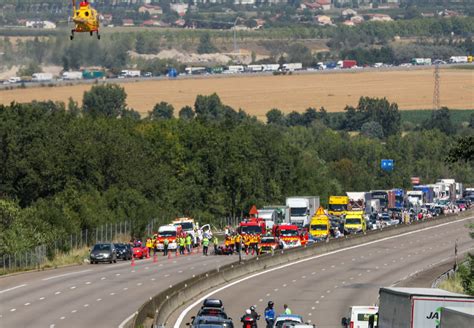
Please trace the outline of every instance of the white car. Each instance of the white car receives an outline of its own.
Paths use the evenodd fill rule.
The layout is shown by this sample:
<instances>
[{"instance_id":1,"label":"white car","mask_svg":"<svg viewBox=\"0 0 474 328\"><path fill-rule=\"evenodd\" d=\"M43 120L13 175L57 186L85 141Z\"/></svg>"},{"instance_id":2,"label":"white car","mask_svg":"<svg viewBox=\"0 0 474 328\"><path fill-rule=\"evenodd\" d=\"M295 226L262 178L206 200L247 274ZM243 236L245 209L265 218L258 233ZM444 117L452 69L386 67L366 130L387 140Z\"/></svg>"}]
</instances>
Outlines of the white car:
<instances>
[{"instance_id":1,"label":"white car","mask_svg":"<svg viewBox=\"0 0 474 328\"><path fill-rule=\"evenodd\" d=\"M275 319L274 328L283 328L285 324L286 325L289 326L287 325L303 324L303 320L301 316L297 315L280 315Z\"/></svg>"}]
</instances>

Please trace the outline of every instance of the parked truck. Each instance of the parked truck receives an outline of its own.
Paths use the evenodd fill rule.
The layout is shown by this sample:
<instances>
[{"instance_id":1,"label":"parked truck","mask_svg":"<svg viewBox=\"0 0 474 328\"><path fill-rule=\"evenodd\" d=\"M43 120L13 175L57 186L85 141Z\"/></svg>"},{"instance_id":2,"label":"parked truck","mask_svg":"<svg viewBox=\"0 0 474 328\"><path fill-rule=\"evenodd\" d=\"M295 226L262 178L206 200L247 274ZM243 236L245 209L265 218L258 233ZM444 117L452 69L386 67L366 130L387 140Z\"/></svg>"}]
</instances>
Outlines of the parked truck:
<instances>
[{"instance_id":1,"label":"parked truck","mask_svg":"<svg viewBox=\"0 0 474 328\"><path fill-rule=\"evenodd\" d=\"M372 190L374 191L370 191L370 195L371 199L377 199L380 201L380 205L382 209L384 209L388 208L389 202L389 195L387 191L383 190Z\"/></svg>"},{"instance_id":2,"label":"parked truck","mask_svg":"<svg viewBox=\"0 0 474 328\"><path fill-rule=\"evenodd\" d=\"M379 304L378 327L383 328L438 328L441 319L442 308L447 307L468 308L474 307L474 297L450 292L444 290L432 288L416 288L388 287L379 289Z\"/></svg>"},{"instance_id":3,"label":"parked truck","mask_svg":"<svg viewBox=\"0 0 474 328\"><path fill-rule=\"evenodd\" d=\"M69 72L64 72L62 75L62 79L65 80L79 80L83 79L83 73L80 71L71 71Z\"/></svg>"},{"instance_id":4,"label":"parked truck","mask_svg":"<svg viewBox=\"0 0 474 328\"><path fill-rule=\"evenodd\" d=\"M392 190L395 196L395 206L393 207L400 209L404 208L405 200L405 192L403 189L399 188L396 188Z\"/></svg>"},{"instance_id":5,"label":"parked truck","mask_svg":"<svg viewBox=\"0 0 474 328\"><path fill-rule=\"evenodd\" d=\"M468 56L452 56L449 58L449 62L452 63L468 63Z\"/></svg>"},{"instance_id":6,"label":"parked truck","mask_svg":"<svg viewBox=\"0 0 474 328\"><path fill-rule=\"evenodd\" d=\"M122 70L120 74L119 73L119 78L127 78L140 77L141 75L141 71L139 70Z\"/></svg>"},{"instance_id":7,"label":"parked truck","mask_svg":"<svg viewBox=\"0 0 474 328\"><path fill-rule=\"evenodd\" d=\"M429 203L433 203L434 199L434 195L433 188L429 186L425 185L418 185L420 186L415 186L412 188L416 191L422 191L423 204Z\"/></svg>"},{"instance_id":8,"label":"parked truck","mask_svg":"<svg viewBox=\"0 0 474 328\"><path fill-rule=\"evenodd\" d=\"M53 75L50 73L34 73L32 76L32 81L35 82L48 82L53 80Z\"/></svg>"},{"instance_id":9,"label":"parked truck","mask_svg":"<svg viewBox=\"0 0 474 328\"><path fill-rule=\"evenodd\" d=\"M100 70L84 70L82 73L82 77L87 80L98 79L103 79L105 76L104 72Z\"/></svg>"},{"instance_id":10,"label":"parked truck","mask_svg":"<svg viewBox=\"0 0 474 328\"><path fill-rule=\"evenodd\" d=\"M296 225L300 227L300 228L308 226L312 217L320 205L320 200L319 196L294 196L286 198L286 205L288 208L288 222Z\"/></svg>"},{"instance_id":11,"label":"parked truck","mask_svg":"<svg viewBox=\"0 0 474 328\"><path fill-rule=\"evenodd\" d=\"M301 70L303 69L303 67L302 63L287 63L282 65L282 70L285 71L291 72Z\"/></svg>"},{"instance_id":12,"label":"parked truck","mask_svg":"<svg viewBox=\"0 0 474 328\"><path fill-rule=\"evenodd\" d=\"M352 68L357 66L357 61L355 60L342 60L338 66L343 69L347 69Z\"/></svg>"},{"instance_id":13,"label":"parked truck","mask_svg":"<svg viewBox=\"0 0 474 328\"><path fill-rule=\"evenodd\" d=\"M349 201L349 197L347 196L329 196L328 205L328 214L332 216L335 216L339 217L345 215Z\"/></svg>"},{"instance_id":14,"label":"parked truck","mask_svg":"<svg viewBox=\"0 0 474 328\"><path fill-rule=\"evenodd\" d=\"M412 64L415 65L431 65L432 63L431 58L413 58L412 60Z\"/></svg>"}]
</instances>

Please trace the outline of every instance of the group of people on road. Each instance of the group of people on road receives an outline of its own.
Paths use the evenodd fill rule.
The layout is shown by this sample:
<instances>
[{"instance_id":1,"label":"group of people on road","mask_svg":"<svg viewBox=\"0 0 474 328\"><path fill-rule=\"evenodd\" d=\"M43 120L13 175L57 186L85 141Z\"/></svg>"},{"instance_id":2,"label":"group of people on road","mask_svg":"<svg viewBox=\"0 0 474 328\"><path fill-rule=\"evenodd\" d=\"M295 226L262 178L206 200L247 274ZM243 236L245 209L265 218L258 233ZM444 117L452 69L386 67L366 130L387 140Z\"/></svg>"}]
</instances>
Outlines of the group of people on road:
<instances>
[{"instance_id":1,"label":"group of people on road","mask_svg":"<svg viewBox=\"0 0 474 328\"><path fill-rule=\"evenodd\" d=\"M243 324L243 328L257 328L257 322L260 318L260 315L256 311L255 305L250 307L250 308L246 310L244 315L241 317L241 321ZM266 323L266 328L273 328L276 318L276 312L274 306L274 301L269 301L264 311L264 316ZM289 308L287 304L283 304L283 311L282 315L291 315L292 313L291 309Z\"/></svg>"}]
</instances>

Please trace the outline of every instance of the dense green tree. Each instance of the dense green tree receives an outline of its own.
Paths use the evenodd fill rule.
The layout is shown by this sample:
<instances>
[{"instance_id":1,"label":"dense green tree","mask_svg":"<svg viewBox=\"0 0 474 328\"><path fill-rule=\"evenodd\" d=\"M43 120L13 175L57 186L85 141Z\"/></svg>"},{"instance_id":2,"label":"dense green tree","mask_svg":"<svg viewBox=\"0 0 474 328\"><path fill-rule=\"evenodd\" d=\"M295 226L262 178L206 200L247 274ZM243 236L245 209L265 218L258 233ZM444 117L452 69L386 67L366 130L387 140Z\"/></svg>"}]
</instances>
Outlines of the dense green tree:
<instances>
[{"instance_id":1,"label":"dense green tree","mask_svg":"<svg viewBox=\"0 0 474 328\"><path fill-rule=\"evenodd\" d=\"M451 163L462 162L474 162L474 135L469 135L471 136L460 137L457 141L449 150L447 158L447 162Z\"/></svg>"},{"instance_id":2,"label":"dense green tree","mask_svg":"<svg viewBox=\"0 0 474 328\"><path fill-rule=\"evenodd\" d=\"M152 120L163 119L169 119L173 118L174 112L174 108L171 104L162 101L154 106L153 110L149 113L148 118Z\"/></svg>"},{"instance_id":3,"label":"dense green tree","mask_svg":"<svg viewBox=\"0 0 474 328\"><path fill-rule=\"evenodd\" d=\"M191 120L194 118L195 114L191 106L185 106L180 110L179 114L179 118L182 120Z\"/></svg>"},{"instance_id":4,"label":"dense green tree","mask_svg":"<svg viewBox=\"0 0 474 328\"><path fill-rule=\"evenodd\" d=\"M127 96L123 87L115 84L106 84L104 85L97 85L92 87L90 91L84 92L83 101L83 110L85 114L95 117L100 117L100 116L112 118L116 118L121 116L126 108L126 98Z\"/></svg>"},{"instance_id":5,"label":"dense green tree","mask_svg":"<svg viewBox=\"0 0 474 328\"><path fill-rule=\"evenodd\" d=\"M281 125L282 126L286 124L286 119L284 113L278 109L274 108L275 109L272 109L266 113L267 122L268 124L272 124Z\"/></svg>"},{"instance_id":6,"label":"dense green tree","mask_svg":"<svg viewBox=\"0 0 474 328\"><path fill-rule=\"evenodd\" d=\"M364 123L361 128L361 134L368 137L382 139L384 136L383 130L382 126L378 123L374 121L370 121L365 123Z\"/></svg>"},{"instance_id":7,"label":"dense green tree","mask_svg":"<svg viewBox=\"0 0 474 328\"><path fill-rule=\"evenodd\" d=\"M455 128L452 122L450 115L449 109L446 107L442 107L441 109L433 111L431 117L422 124L425 129L438 129L448 135L451 135L455 133Z\"/></svg>"},{"instance_id":8,"label":"dense green tree","mask_svg":"<svg viewBox=\"0 0 474 328\"><path fill-rule=\"evenodd\" d=\"M210 33L206 32L201 35L197 51L199 54L214 53L218 51L218 50L214 45L212 42Z\"/></svg>"}]
</instances>

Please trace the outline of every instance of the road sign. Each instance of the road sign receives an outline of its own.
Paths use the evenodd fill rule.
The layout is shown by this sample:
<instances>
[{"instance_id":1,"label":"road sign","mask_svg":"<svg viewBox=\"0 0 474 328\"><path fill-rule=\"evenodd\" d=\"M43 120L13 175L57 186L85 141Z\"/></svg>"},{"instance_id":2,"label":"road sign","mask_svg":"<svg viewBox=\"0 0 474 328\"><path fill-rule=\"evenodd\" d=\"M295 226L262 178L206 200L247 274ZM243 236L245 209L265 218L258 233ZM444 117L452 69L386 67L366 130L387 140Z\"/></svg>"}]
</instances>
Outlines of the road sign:
<instances>
[{"instance_id":1,"label":"road sign","mask_svg":"<svg viewBox=\"0 0 474 328\"><path fill-rule=\"evenodd\" d=\"M381 169L385 171L393 171L394 167L394 161L391 159L382 159L381 162Z\"/></svg>"}]
</instances>

